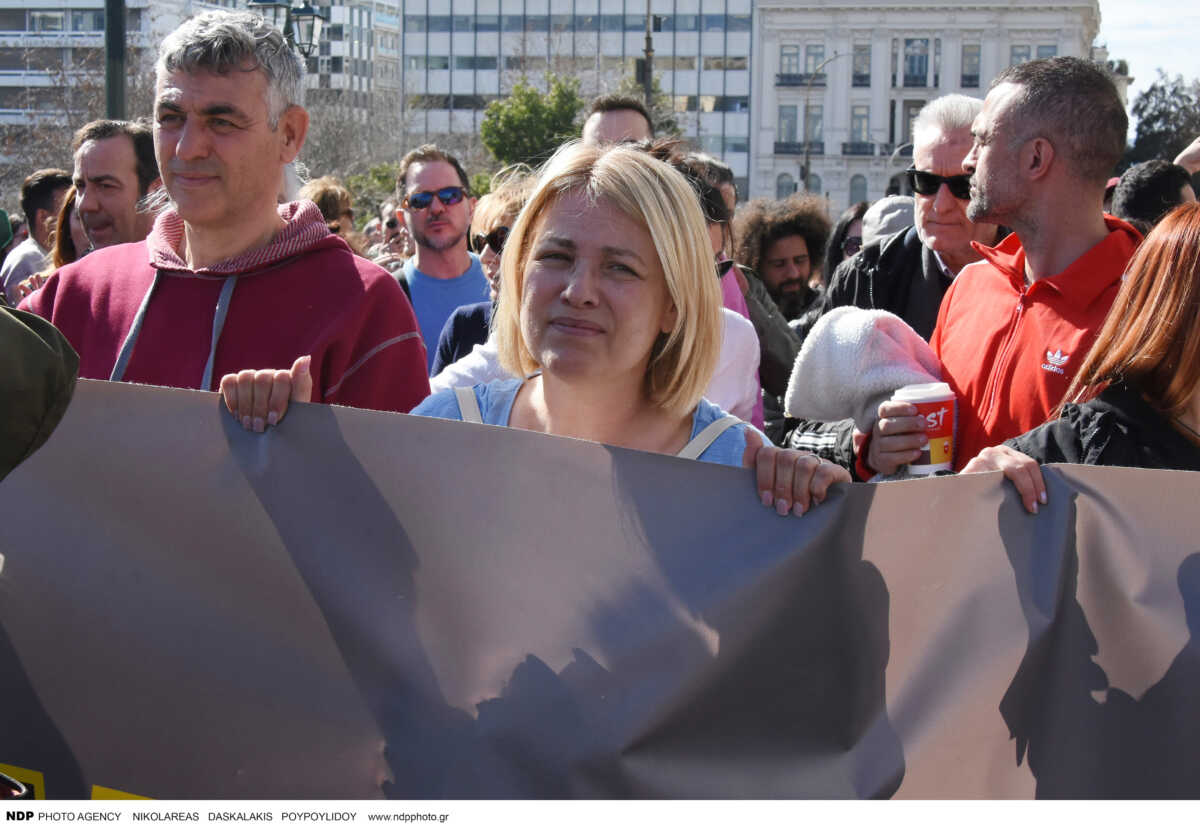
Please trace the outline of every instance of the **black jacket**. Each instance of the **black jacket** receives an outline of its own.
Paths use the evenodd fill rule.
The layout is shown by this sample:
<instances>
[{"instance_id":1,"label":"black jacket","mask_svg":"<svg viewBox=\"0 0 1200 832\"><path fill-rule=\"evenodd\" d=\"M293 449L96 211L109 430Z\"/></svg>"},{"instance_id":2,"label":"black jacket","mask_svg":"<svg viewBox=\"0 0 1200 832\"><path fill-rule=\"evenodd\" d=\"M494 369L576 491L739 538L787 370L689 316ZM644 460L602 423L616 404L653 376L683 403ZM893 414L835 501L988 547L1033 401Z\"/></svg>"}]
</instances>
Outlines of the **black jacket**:
<instances>
[{"instance_id":1,"label":"black jacket","mask_svg":"<svg viewBox=\"0 0 1200 832\"><path fill-rule=\"evenodd\" d=\"M746 299L750 320L754 327L760 343L760 361L759 374L762 387L766 394L781 398L785 393L795 359L801 346L801 338L789 327L788 322L770 295L765 283L749 268L741 267L748 284Z\"/></svg>"},{"instance_id":2,"label":"black jacket","mask_svg":"<svg viewBox=\"0 0 1200 832\"><path fill-rule=\"evenodd\" d=\"M1114 385L1104 390L1097 398L1085 403L1067 405L1059 419L1047 423L1004 443L1043 463L1071 463L1161 469L1200 470L1200 448L1185 436L1182 429L1147 403L1134 388Z\"/></svg>"},{"instance_id":3,"label":"black jacket","mask_svg":"<svg viewBox=\"0 0 1200 832\"><path fill-rule=\"evenodd\" d=\"M65 337L50 323L30 312L3 308L0 313L0 427L0 480L46 441L65 413L74 391L79 364L78 356Z\"/></svg>"},{"instance_id":4,"label":"black jacket","mask_svg":"<svg viewBox=\"0 0 1200 832\"><path fill-rule=\"evenodd\" d=\"M825 294L822 314L836 307L853 305L864 309L881 309L892 312L904 320L928 342L935 327L941 302L953 279L942 271L933 252L923 244L913 226L865 246L857 255L839 264Z\"/></svg>"},{"instance_id":5,"label":"black jacket","mask_svg":"<svg viewBox=\"0 0 1200 832\"><path fill-rule=\"evenodd\" d=\"M471 353L475 346L486 342L490 331L490 321L495 307L490 300L458 307L447 320L440 334L430 375L435 376L448 366Z\"/></svg>"}]
</instances>

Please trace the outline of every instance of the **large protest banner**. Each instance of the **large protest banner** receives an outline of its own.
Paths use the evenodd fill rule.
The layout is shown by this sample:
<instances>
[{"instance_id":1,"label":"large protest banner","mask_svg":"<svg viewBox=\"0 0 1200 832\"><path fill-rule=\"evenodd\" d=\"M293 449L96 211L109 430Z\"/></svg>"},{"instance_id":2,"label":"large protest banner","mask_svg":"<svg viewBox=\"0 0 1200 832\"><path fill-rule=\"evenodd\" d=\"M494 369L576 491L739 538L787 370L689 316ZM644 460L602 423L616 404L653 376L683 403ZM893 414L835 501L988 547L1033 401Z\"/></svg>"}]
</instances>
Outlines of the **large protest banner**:
<instances>
[{"instance_id":1,"label":"large protest banner","mask_svg":"<svg viewBox=\"0 0 1200 832\"><path fill-rule=\"evenodd\" d=\"M1200 668L1194 634L1200 624L1200 474L1072 467L1048 469L1049 506L1029 517L997 474L846 487L804 518L779 518L758 503L750 472L518 431L316 405L296 406L280 428L258 436L237 427L212 394L82 381L70 410L50 442L0 486L0 769L17 773L51 798L127 793L157 798L600 797L865 797L1200 796Z\"/></svg>"}]
</instances>

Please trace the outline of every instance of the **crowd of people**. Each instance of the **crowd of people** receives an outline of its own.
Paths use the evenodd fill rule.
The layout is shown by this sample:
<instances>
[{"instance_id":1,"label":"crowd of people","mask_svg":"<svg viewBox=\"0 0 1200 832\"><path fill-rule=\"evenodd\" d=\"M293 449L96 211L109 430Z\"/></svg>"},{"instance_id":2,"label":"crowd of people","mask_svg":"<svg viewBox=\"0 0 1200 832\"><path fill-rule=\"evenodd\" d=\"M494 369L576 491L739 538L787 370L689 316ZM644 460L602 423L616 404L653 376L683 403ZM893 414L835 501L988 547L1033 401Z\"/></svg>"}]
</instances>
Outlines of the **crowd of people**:
<instances>
[{"instance_id":1,"label":"crowd of people","mask_svg":"<svg viewBox=\"0 0 1200 832\"><path fill-rule=\"evenodd\" d=\"M928 353L956 399L954 471L1003 470L1031 512L1047 499L1038 463L1060 461L1200 470L1200 217L1190 177L1200 169L1200 138L1174 160L1142 163L1114 179L1129 122L1107 72L1090 61L1066 57L1028 61L1001 72L983 100L950 94L927 103L912 125L911 193L853 205L835 219L817 194L739 203L733 172L720 160L654 134L651 118L638 100L606 95L592 103L580 133L536 169L521 165L501 171L481 198L455 155L429 143L401 157L394 196L372 218L355 217L351 191L330 175L303 182L297 163L310 122L302 103L303 65L277 30L249 12L215 11L188 20L161 43L153 113L148 121L95 121L74 136L74 169L31 172L19 194L24 223L2 222L5 334L8 355L59 358L51 394L28 406L43 440L77 372L80 377L220 391L230 413L249 431L277 430L291 400L321 402L521 428L754 469L756 494L779 513L803 514L837 482L902 477L929 441L915 405L870 387L852 367L863 344L836 341L850 320L867 339L887 320L898 364ZM805 389L833 390L844 406L797 413ZM818 378L802 353L829 355Z\"/></svg>"}]
</instances>

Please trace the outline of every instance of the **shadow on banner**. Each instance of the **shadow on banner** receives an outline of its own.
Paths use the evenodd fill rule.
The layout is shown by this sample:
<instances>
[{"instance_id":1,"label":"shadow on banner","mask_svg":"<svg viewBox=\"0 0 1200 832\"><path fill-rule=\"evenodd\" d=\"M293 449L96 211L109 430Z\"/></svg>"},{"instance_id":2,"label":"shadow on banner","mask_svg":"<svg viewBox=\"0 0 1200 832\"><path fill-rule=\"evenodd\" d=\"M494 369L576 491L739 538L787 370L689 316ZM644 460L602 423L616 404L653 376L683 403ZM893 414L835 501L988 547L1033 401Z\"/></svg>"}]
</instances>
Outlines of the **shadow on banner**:
<instances>
[{"instance_id":1,"label":"shadow on banner","mask_svg":"<svg viewBox=\"0 0 1200 832\"><path fill-rule=\"evenodd\" d=\"M51 441L0 486L0 693L0 764L38 772L50 797L86 797L95 786L158 798L774 797L1197 796L1196 625L1200 588L1196 474L1068 467L1047 470L1051 506L1030 518L998 475L843 487L804 518L780 518L757 502L751 472L520 431L318 405L298 405L281 428L257 436L237 428L212 394L81 381L74 404Z\"/></svg>"}]
</instances>

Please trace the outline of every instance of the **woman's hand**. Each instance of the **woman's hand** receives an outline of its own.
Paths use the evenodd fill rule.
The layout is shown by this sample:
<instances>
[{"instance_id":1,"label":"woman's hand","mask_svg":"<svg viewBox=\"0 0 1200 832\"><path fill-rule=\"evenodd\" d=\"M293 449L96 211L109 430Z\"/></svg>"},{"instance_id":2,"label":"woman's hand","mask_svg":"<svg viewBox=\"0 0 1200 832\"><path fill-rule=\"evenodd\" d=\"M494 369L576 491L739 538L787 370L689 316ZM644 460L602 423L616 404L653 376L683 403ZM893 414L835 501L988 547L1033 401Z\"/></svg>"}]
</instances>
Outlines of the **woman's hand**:
<instances>
[{"instance_id":1,"label":"woman's hand","mask_svg":"<svg viewBox=\"0 0 1200 832\"><path fill-rule=\"evenodd\" d=\"M1032 514L1038 514L1038 505L1047 503L1045 484L1039 464L1032 458L1007 446L1001 445L984 449L962 469L961 474L1001 471L1016 487L1023 505Z\"/></svg>"},{"instance_id":2,"label":"woman's hand","mask_svg":"<svg viewBox=\"0 0 1200 832\"><path fill-rule=\"evenodd\" d=\"M313 382L310 370L311 356L302 356L296 360L290 370L245 370L222 377L219 388L226 406L245 429L261 433L269 425L277 425L286 413L289 401L311 401Z\"/></svg>"},{"instance_id":3,"label":"woman's hand","mask_svg":"<svg viewBox=\"0 0 1200 832\"><path fill-rule=\"evenodd\" d=\"M49 274L34 274L17 284L15 291L18 301L27 297L42 286L49 279Z\"/></svg>"},{"instance_id":4,"label":"woman's hand","mask_svg":"<svg viewBox=\"0 0 1200 832\"><path fill-rule=\"evenodd\" d=\"M761 433L747 428L743 466L756 468L757 475L756 487L764 506L774 506L780 516L793 513L799 518L812 506L823 502L832 483L852 481L849 472L837 465L810 453L764 445Z\"/></svg>"}]
</instances>

